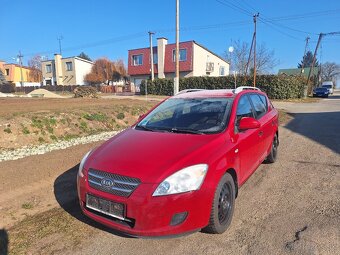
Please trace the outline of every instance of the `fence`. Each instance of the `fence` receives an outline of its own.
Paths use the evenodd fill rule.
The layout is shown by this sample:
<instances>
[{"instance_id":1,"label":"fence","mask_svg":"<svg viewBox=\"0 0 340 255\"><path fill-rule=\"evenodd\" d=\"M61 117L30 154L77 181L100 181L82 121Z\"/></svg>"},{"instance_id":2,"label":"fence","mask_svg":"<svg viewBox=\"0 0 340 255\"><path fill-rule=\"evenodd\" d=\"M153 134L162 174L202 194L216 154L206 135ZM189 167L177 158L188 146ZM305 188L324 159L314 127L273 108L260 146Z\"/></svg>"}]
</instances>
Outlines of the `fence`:
<instances>
[{"instance_id":1,"label":"fence","mask_svg":"<svg viewBox=\"0 0 340 255\"><path fill-rule=\"evenodd\" d=\"M41 89L45 89L52 92L73 92L75 88L79 87L79 85L56 85L58 86L51 85L48 85L44 86L34 86L16 87L14 91L27 94L33 91L33 90L41 88ZM126 84L125 86L102 85L93 86L91 86L96 88L98 92L105 93L135 93L135 91L134 86L130 84Z\"/></svg>"}]
</instances>

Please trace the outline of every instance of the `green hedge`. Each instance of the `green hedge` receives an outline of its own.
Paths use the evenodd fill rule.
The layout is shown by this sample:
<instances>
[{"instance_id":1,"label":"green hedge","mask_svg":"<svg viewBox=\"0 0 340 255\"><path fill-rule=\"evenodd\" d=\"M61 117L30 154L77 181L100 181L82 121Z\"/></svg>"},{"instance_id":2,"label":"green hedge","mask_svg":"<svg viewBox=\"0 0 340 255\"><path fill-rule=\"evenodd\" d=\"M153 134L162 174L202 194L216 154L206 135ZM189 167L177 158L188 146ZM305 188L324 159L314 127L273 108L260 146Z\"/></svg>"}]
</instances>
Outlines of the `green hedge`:
<instances>
[{"instance_id":1,"label":"green hedge","mask_svg":"<svg viewBox=\"0 0 340 255\"><path fill-rule=\"evenodd\" d=\"M256 78L257 87L266 93L272 99L302 98L304 94L304 87L306 83L306 79L302 77L296 76L274 75L261 75ZM181 78L179 91L186 89L234 89L234 76L226 76L224 77L199 77ZM170 96L173 95L173 79L155 79L154 81L148 80L141 83L140 91L142 95L145 95L146 83L147 81L147 90L148 94L159 95L166 95ZM252 86L253 77L247 76L237 76L237 86Z\"/></svg>"}]
</instances>

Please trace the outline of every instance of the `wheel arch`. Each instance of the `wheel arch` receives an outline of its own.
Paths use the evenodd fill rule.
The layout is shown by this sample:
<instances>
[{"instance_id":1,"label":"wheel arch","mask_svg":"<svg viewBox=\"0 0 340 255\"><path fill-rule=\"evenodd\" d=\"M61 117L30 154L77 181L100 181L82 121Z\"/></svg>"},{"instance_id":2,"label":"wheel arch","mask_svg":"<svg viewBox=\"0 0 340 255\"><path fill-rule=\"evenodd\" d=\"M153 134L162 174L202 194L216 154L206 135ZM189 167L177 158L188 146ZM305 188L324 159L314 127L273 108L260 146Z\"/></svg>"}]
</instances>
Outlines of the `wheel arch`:
<instances>
[{"instance_id":1,"label":"wheel arch","mask_svg":"<svg viewBox=\"0 0 340 255\"><path fill-rule=\"evenodd\" d=\"M234 181L236 193L235 196L236 199L238 195L238 182L237 173L235 169L234 168L230 168L225 172L228 173L232 176L232 177Z\"/></svg>"}]
</instances>

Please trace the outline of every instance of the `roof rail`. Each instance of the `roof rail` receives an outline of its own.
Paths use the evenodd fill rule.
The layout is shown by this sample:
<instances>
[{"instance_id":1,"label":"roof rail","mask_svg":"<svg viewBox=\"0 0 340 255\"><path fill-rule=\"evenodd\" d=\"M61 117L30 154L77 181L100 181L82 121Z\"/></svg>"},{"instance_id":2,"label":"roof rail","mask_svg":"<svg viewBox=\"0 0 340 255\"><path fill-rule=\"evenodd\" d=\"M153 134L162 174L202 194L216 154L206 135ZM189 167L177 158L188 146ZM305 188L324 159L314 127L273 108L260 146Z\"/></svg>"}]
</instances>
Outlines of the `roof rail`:
<instances>
[{"instance_id":1,"label":"roof rail","mask_svg":"<svg viewBox=\"0 0 340 255\"><path fill-rule=\"evenodd\" d=\"M185 89L187 90L182 90L179 92L175 94L178 95L186 93L194 92L201 91L205 90L206 89Z\"/></svg>"},{"instance_id":2,"label":"roof rail","mask_svg":"<svg viewBox=\"0 0 340 255\"><path fill-rule=\"evenodd\" d=\"M260 89L256 87L246 86L240 86L233 90L233 93L237 94L238 93L244 90L252 90L261 91Z\"/></svg>"}]
</instances>

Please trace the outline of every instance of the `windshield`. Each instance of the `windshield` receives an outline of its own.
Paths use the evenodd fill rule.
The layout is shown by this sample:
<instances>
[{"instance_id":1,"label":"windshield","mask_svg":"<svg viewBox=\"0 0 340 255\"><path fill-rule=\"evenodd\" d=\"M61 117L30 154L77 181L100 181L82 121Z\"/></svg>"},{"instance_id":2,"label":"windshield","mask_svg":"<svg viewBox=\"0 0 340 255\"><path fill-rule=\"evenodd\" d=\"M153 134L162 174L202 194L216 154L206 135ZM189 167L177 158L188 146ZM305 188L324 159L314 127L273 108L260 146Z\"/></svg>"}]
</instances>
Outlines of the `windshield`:
<instances>
[{"instance_id":1,"label":"windshield","mask_svg":"<svg viewBox=\"0 0 340 255\"><path fill-rule=\"evenodd\" d=\"M327 88L332 88L332 85L322 85L322 87Z\"/></svg>"},{"instance_id":2,"label":"windshield","mask_svg":"<svg viewBox=\"0 0 340 255\"><path fill-rule=\"evenodd\" d=\"M319 88L316 88L315 91L328 91L328 89L323 87Z\"/></svg>"},{"instance_id":3,"label":"windshield","mask_svg":"<svg viewBox=\"0 0 340 255\"><path fill-rule=\"evenodd\" d=\"M226 126L229 118L229 113L233 98L171 98L162 103L143 119L136 127L136 129L141 129L151 131L168 132L185 133L200 134L221 132Z\"/></svg>"}]
</instances>

